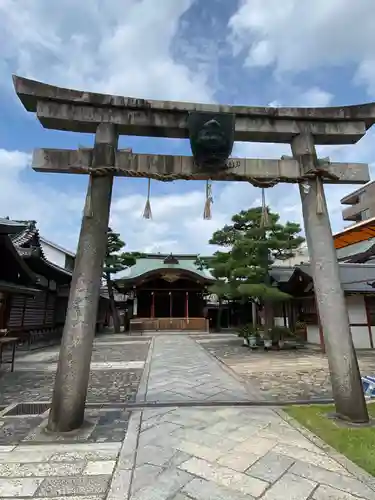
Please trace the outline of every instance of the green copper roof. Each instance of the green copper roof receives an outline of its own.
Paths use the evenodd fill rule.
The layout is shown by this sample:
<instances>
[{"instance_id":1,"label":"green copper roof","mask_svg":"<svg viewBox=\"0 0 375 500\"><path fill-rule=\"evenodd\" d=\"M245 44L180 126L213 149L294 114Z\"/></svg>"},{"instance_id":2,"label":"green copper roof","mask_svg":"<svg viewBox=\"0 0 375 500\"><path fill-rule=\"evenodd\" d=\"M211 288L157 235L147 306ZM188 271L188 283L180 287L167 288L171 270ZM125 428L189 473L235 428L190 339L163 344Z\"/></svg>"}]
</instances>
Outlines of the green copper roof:
<instances>
[{"instance_id":1,"label":"green copper roof","mask_svg":"<svg viewBox=\"0 0 375 500\"><path fill-rule=\"evenodd\" d=\"M170 256L163 254L151 254L138 259L135 265L125 271L126 272L117 278L122 281L134 280L147 273L159 270L172 270L187 271L193 273L206 280L212 280L214 279L210 272L206 269L200 270L195 264L198 255L176 255ZM177 259L178 263L165 263L165 259L170 260Z\"/></svg>"}]
</instances>

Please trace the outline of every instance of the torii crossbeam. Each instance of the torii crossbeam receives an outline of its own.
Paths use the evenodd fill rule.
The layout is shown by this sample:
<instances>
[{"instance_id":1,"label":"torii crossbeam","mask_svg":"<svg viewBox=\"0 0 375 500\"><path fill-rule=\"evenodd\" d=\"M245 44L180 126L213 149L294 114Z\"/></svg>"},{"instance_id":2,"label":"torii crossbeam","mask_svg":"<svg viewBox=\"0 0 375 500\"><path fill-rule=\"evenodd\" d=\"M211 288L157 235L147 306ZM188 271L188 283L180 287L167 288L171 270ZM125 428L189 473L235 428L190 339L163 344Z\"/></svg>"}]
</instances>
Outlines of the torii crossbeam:
<instances>
[{"instance_id":1,"label":"torii crossbeam","mask_svg":"<svg viewBox=\"0 0 375 500\"><path fill-rule=\"evenodd\" d=\"M180 156L135 154L126 150L119 150L115 152L114 163L108 170L93 166L94 149L85 148L76 150L36 149L33 154L32 167L37 172L104 175L110 173L115 176L152 178L163 181L168 180L204 180L209 179L219 181L235 180L240 181L267 181L276 179L280 182L291 183L303 182L306 178L301 170L299 162L295 159L251 159L237 158L229 159L226 169L215 174L208 172L203 172L195 166L193 156ZM322 174L329 174L323 179L325 183L346 184L362 184L370 181L368 164L358 163L350 163L332 162L328 160L320 163Z\"/></svg>"}]
</instances>

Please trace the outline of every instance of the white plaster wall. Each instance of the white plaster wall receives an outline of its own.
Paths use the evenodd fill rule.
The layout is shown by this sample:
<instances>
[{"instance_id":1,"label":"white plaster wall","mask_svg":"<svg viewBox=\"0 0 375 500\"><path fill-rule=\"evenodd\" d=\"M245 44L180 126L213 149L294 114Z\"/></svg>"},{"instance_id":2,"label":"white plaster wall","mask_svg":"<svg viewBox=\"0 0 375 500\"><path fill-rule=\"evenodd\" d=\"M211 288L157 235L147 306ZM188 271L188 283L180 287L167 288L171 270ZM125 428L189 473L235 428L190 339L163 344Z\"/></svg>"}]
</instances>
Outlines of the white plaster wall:
<instances>
[{"instance_id":1,"label":"white plaster wall","mask_svg":"<svg viewBox=\"0 0 375 500\"><path fill-rule=\"evenodd\" d=\"M350 328L354 345L356 349L371 348L368 328L367 323L367 319L364 296L360 295L354 295L350 296L346 296L346 301L350 324L363 324L360 326L351 326ZM312 344L320 344L319 325L307 325L307 341ZM375 333L375 327L373 327L373 336Z\"/></svg>"},{"instance_id":2,"label":"white plaster wall","mask_svg":"<svg viewBox=\"0 0 375 500\"><path fill-rule=\"evenodd\" d=\"M346 296L346 300L350 324L363 324L360 326L350 326L354 346L359 349L364 348L371 348L371 345L369 336L369 332L367 324L367 319L364 296L362 295L352 295L350 296Z\"/></svg>"},{"instance_id":3,"label":"white plaster wall","mask_svg":"<svg viewBox=\"0 0 375 500\"><path fill-rule=\"evenodd\" d=\"M296 252L295 256L289 259L285 260L280 260L276 259L274 262L273 266L278 267L278 266L285 267L283 266L288 266L292 267L301 264L301 262L308 263L310 260L307 245L303 244Z\"/></svg>"},{"instance_id":4,"label":"white plaster wall","mask_svg":"<svg viewBox=\"0 0 375 500\"><path fill-rule=\"evenodd\" d=\"M346 296L346 301L350 324L367 324L367 320L365 304L364 297L363 295L353 295L349 296Z\"/></svg>"},{"instance_id":5,"label":"white plaster wall","mask_svg":"<svg viewBox=\"0 0 375 500\"><path fill-rule=\"evenodd\" d=\"M46 258L51 262L63 268L65 268L65 259L66 253L60 250L59 250L44 242L41 242L42 249Z\"/></svg>"},{"instance_id":6,"label":"white plaster wall","mask_svg":"<svg viewBox=\"0 0 375 500\"><path fill-rule=\"evenodd\" d=\"M307 325L307 341L308 343L320 345L320 336L319 329L318 325Z\"/></svg>"},{"instance_id":7,"label":"white plaster wall","mask_svg":"<svg viewBox=\"0 0 375 500\"><path fill-rule=\"evenodd\" d=\"M276 317L275 316L274 321L275 326L280 326L284 327L284 318L282 317ZM288 327L288 318L286 318L286 324Z\"/></svg>"},{"instance_id":8,"label":"white plaster wall","mask_svg":"<svg viewBox=\"0 0 375 500\"><path fill-rule=\"evenodd\" d=\"M369 331L367 326L350 326L353 342L353 343L356 349L362 349L367 348L365 349L371 348L371 346L369 336Z\"/></svg>"}]
</instances>

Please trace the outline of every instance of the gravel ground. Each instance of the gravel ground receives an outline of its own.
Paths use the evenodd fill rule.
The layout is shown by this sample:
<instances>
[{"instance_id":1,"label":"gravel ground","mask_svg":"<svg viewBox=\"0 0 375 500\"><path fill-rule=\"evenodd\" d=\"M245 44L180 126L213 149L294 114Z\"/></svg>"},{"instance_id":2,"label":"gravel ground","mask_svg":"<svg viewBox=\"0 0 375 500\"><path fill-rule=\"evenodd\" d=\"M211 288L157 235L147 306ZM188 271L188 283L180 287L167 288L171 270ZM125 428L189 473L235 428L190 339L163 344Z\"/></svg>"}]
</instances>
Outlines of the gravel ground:
<instances>
[{"instance_id":1,"label":"gravel ground","mask_svg":"<svg viewBox=\"0 0 375 500\"><path fill-rule=\"evenodd\" d=\"M255 390L260 391L263 397L268 400L284 400L326 398L332 397L327 358L324 354L314 349L306 349L294 351L254 351L242 346L242 339L237 339L227 342L213 342L201 344L205 349L223 362L235 372L246 380ZM362 375L375 375L375 352L365 351L357 351L358 359Z\"/></svg>"},{"instance_id":2,"label":"gravel ground","mask_svg":"<svg viewBox=\"0 0 375 500\"><path fill-rule=\"evenodd\" d=\"M129 338L109 338L101 337L94 347L92 359L95 368L91 370L86 403L123 403L129 401L134 401L143 370L142 368L127 368L125 364L135 361L141 366L148 356L149 342L145 340L132 342ZM52 436L44 431L47 419L41 415L29 416L25 415L17 417L5 416L0 417L0 445L32 444L54 442L94 442L98 443L111 442L120 442L125 438L130 412L120 409L99 409L87 408L85 414L88 423L74 436ZM57 346L26 353L20 351L16 358L15 370L12 374L6 365L1 367L0 378L0 405L7 405L18 402L31 402L50 401L54 384L55 370L51 365L56 365L59 353ZM115 367L108 369L111 363L116 363Z\"/></svg>"},{"instance_id":3,"label":"gravel ground","mask_svg":"<svg viewBox=\"0 0 375 500\"><path fill-rule=\"evenodd\" d=\"M19 353L16 360L14 373L9 372L9 366L3 365L0 372L0 405L26 401L47 401L51 398L56 370L48 371L48 365L58 362L59 346L26 353ZM87 401L91 403L112 402L125 402L134 400L143 369L138 367L127 369L125 365L114 369L107 369L103 366L91 371ZM125 363L133 361L140 362L145 362L149 347L149 341L133 342L127 337L118 337L114 340L112 335L108 340L108 346L105 340L102 335L94 347L92 361L97 364L104 363ZM29 368L26 372L25 367Z\"/></svg>"}]
</instances>

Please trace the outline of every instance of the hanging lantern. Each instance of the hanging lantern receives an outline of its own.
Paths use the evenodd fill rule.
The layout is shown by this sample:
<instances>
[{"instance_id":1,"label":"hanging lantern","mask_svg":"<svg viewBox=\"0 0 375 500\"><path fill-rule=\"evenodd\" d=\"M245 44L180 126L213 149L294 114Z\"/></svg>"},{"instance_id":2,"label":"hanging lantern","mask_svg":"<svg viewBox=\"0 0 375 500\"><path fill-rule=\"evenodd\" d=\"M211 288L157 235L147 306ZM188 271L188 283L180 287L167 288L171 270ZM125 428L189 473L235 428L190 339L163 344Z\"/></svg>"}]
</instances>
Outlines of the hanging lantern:
<instances>
[{"instance_id":1,"label":"hanging lantern","mask_svg":"<svg viewBox=\"0 0 375 500\"><path fill-rule=\"evenodd\" d=\"M150 201L150 194L151 180L152 179L148 178L148 187L147 198L143 214L143 218L148 219L152 219L152 213Z\"/></svg>"}]
</instances>

